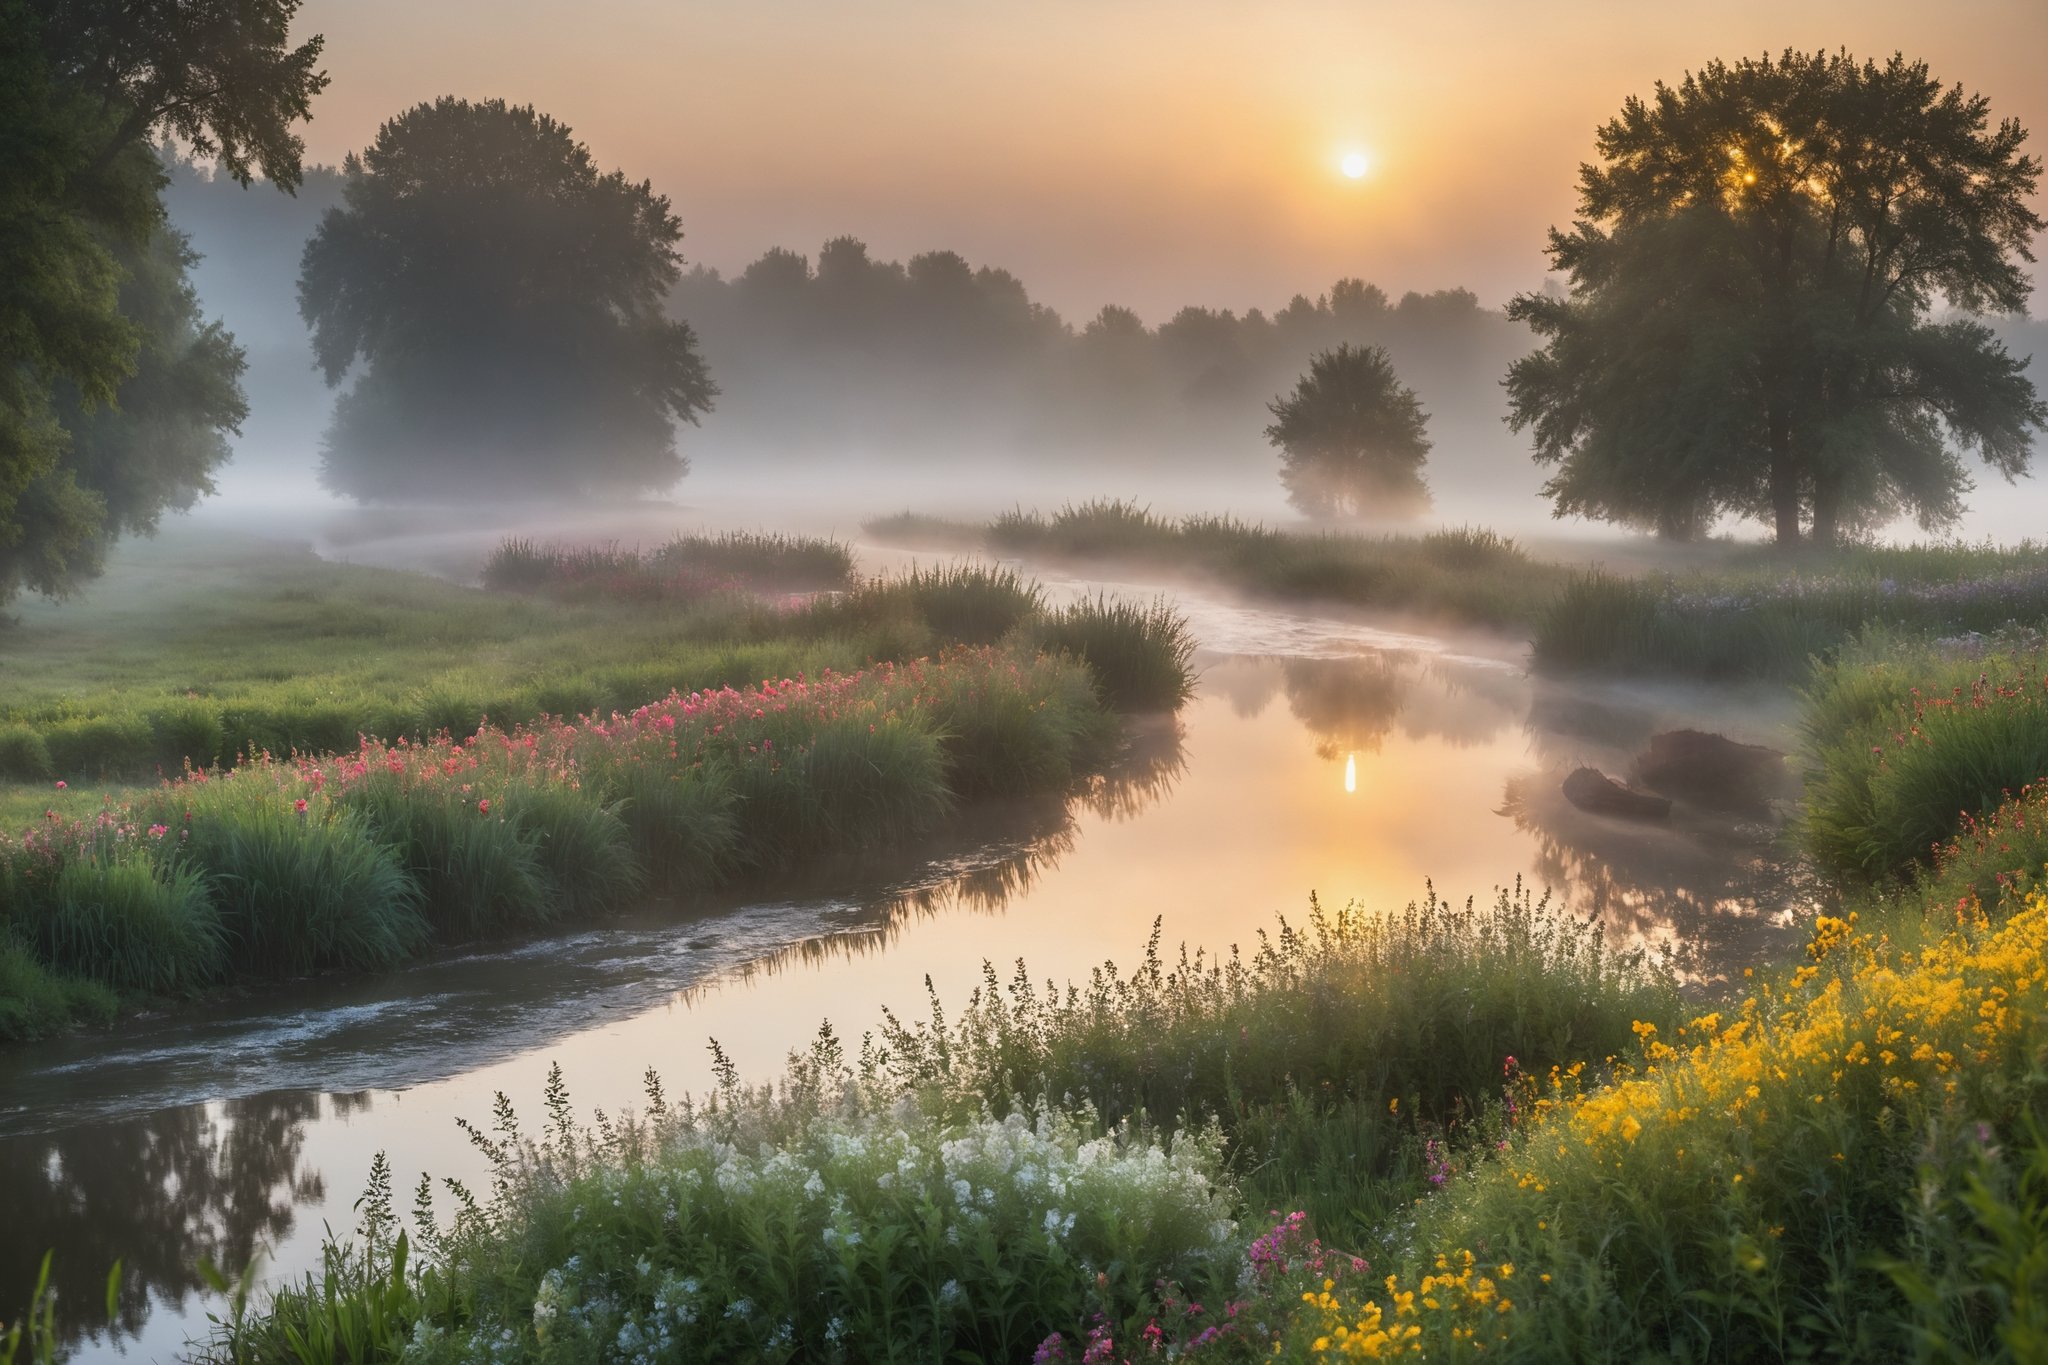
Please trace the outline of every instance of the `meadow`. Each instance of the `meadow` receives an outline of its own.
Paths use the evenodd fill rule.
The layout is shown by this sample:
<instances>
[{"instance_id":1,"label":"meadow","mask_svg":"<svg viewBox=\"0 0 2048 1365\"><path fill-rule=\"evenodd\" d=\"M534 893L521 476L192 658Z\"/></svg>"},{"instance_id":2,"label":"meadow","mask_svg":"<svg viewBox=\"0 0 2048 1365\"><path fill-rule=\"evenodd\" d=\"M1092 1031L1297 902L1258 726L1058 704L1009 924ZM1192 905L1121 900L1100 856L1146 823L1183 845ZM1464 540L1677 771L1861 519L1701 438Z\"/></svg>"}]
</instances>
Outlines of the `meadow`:
<instances>
[{"instance_id":1,"label":"meadow","mask_svg":"<svg viewBox=\"0 0 2048 1365\"><path fill-rule=\"evenodd\" d=\"M93 774L130 772L149 757L177 759L177 771L151 787L74 787L62 777L18 787L7 807L19 816L0 839L0 1037L22 1038L109 1018L122 999L183 999L226 984L392 967L436 945L600 916L643 894L686 891L904 839L933 827L963 799L1063 792L1115 755L1122 735L1116 711L1176 707L1189 690L1186 630L1169 611L1099 600L1045 613L1035 589L1005 571L960 567L922 571L776 607L730 592L662 627L624 628L659 611L551 604L339 567L299 567L327 596L321 610L368 601L364 613L451 647L503 627L506 652L585 648L583 678L642 699L628 709L553 710L583 695L554 681L521 684L502 662L503 706L447 707L449 674L406 689L390 655L354 657L333 678L276 689L260 679L285 642L226 647L222 682L157 705L122 688L20 701L11 736L18 762L46 764L127 717L133 745L109 741ZM173 648L206 649L216 630L236 642L280 599L256 584L278 565L263 555L235 593L200 595L224 621L182 619ZM260 716L290 715L292 687L328 688L320 729L229 747ZM723 672L778 657L835 659L865 648L865 663L722 683ZM167 714L191 720L175 753L157 751ZM621 627L600 638L576 612ZM516 634L520 612L533 612L540 629ZM770 637L753 648L732 643L749 632ZM493 677L473 661L465 678Z\"/></svg>"}]
</instances>

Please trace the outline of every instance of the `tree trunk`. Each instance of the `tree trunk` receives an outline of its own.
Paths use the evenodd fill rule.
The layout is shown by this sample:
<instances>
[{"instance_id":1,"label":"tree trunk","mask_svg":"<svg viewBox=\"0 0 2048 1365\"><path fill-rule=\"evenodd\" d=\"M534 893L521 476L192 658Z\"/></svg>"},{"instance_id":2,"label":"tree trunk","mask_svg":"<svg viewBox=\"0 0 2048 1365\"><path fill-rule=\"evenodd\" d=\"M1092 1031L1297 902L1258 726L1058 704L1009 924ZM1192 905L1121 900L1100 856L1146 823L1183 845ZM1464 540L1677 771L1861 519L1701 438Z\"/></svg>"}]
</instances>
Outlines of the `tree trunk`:
<instances>
[{"instance_id":1,"label":"tree trunk","mask_svg":"<svg viewBox=\"0 0 2048 1365\"><path fill-rule=\"evenodd\" d=\"M1835 545L1839 535L1841 499L1840 490L1825 479L1817 479L1815 489L1812 540L1823 547Z\"/></svg>"},{"instance_id":2,"label":"tree trunk","mask_svg":"<svg viewBox=\"0 0 2048 1365\"><path fill-rule=\"evenodd\" d=\"M1775 521L1775 538L1778 546L1788 548L1796 546L1800 540L1800 481L1791 446L1789 422L1781 412L1773 412L1768 419L1770 449L1769 494Z\"/></svg>"}]
</instances>

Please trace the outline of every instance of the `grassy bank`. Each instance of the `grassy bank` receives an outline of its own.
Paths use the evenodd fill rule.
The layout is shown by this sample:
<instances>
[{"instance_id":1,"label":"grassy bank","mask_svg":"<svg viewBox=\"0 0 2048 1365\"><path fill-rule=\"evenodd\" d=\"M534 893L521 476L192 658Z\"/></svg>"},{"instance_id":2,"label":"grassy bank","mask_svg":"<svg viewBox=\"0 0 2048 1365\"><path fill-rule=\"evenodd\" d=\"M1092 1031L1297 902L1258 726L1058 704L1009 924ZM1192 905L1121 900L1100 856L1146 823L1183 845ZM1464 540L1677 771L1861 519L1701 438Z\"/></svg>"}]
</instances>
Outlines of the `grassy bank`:
<instances>
[{"instance_id":1,"label":"grassy bank","mask_svg":"<svg viewBox=\"0 0 2048 1365\"><path fill-rule=\"evenodd\" d=\"M1759 549L1743 552L1711 571L1631 577L1597 573L1573 577L1535 622L1534 658L1549 669L1661 673L1709 679L1757 678L1798 682L1814 657L1828 658L1865 632L1935 636L1995 632L2015 624L2034 628L2048 622L2048 552L2030 542L2010 547L1856 547L1786 560Z\"/></svg>"},{"instance_id":2,"label":"grassy bank","mask_svg":"<svg viewBox=\"0 0 2048 1365\"><path fill-rule=\"evenodd\" d=\"M486 719L499 726L634 708L673 689L689 692L918 658L957 643L989 644L1041 617L1039 594L1010 571L970 565L921 571L798 599L767 600L726 580L700 594L671 601L587 588L568 593L473 590L422 575L324 562L295 547L256 542L174 542L129 551L84 603L30 605L0 636L0 782L80 785L167 777L256 755L347 751L365 734L387 739L473 733ZM1106 691L1125 696L1125 664L1140 704L1173 704L1156 682L1186 638L1177 623L1120 655L1098 648L1093 666ZM830 543L755 537L704 541L717 554L737 545L768 561L790 549L799 568ZM1104 602L1097 611L1048 619L1047 631L1070 630L1120 608ZM41 814L33 796L0 794L0 814Z\"/></svg>"},{"instance_id":3,"label":"grassy bank","mask_svg":"<svg viewBox=\"0 0 2048 1365\"><path fill-rule=\"evenodd\" d=\"M960 799L1065 791L1118 744L1116 709L1175 708L1189 690L1186 628L1172 613L1100 600L1047 614L1036 589L1005 570L956 565L773 604L732 587L684 605L579 590L564 597L470 591L416 576L309 563L278 547L247 545L163 595L164 567L121 581L83 617L37 612L9 640L40 646L6 665L20 679L0 724L0 772L31 780L0 793L0 883L0 1038L36 1036L69 1022L106 1019L120 998L182 998L228 983L322 971L383 969L441 943L604 913L636 894L707 886L926 831ZM756 573L802 569L823 557L814 543L756 537L680 543L692 554L746 560ZM216 659L204 689L130 686L144 648L161 648L171 668ZM323 648L336 624L380 633L377 651ZM171 774L150 788L122 789L118 778L150 770ZM779 675L752 670L787 658L824 665ZM578 650L577 672L549 662Z\"/></svg>"},{"instance_id":4,"label":"grassy bank","mask_svg":"<svg viewBox=\"0 0 2048 1365\"><path fill-rule=\"evenodd\" d=\"M1287 532L1227 516L1162 517L1131 501L1101 500L1064 507L1050 516L1018 510L979 525L905 514L864 523L865 534L889 543L948 549L970 548L1076 565L1124 564L1201 578L1270 600L1320 603L1437 618L1461 625L1517 627L1533 621L1569 576L1561 566L1535 559L1511 540L1486 530L1464 529L1409 536Z\"/></svg>"}]
</instances>

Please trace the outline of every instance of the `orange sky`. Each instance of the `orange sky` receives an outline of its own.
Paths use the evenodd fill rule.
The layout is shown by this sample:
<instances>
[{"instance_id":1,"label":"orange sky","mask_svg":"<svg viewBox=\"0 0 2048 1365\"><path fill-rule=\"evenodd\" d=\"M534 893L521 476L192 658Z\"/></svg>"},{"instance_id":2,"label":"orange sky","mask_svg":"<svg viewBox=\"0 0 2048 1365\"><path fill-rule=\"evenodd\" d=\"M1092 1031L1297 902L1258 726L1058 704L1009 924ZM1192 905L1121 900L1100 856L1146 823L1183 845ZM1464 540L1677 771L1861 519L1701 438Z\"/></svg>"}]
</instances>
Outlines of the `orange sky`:
<instances>
[{"instance_id":1,"label":"orange sky","mask_svg":"<svg viewBox=\"0 0 2048 1365\"><path fill-rule=\"evenodd\" d=\"M732 272L770 244L811 252L828 236L851 231L887 257L942 245L1017 272L1037 297L1080 320L1105 301L1128 303L1156 323L1182 303L1269 307L1351 273L1400 290L1465 284L1491 304L1540 281L1543 229L1569 215L1576 164L1590 153L1591 129L1624 99L1705 60L1797 45L1924 56L1940 79L1963 82L2033 130L2036 154L2048 148L2048 0L1881 0L1652 5L1620 0L1332 4L1205 0L871 0L864 4L680 0L308 0L298 28L327 34L329 87L307 136L315 158L331 161L371 139L379 121L409 104L446 93L532 102L569 123L603 163L651 180L678 205L690 258ZM1372 173L1355 183L1336 172L1341 152L1356 147L1372 156Z\"/></svg>"}]
</instances>

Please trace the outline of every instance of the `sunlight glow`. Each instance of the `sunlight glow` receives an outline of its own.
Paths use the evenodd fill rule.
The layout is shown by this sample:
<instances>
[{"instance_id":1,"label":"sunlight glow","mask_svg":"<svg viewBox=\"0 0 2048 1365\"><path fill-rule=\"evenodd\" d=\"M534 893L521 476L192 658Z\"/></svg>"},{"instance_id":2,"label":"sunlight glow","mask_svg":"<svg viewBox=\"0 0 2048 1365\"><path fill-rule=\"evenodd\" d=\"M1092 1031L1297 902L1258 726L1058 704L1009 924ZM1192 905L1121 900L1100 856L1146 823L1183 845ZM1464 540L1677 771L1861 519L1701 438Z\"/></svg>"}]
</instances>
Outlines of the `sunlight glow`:
<instances>
[{"instance_id":1,"label":"sunlight glow","mask_svg":"<svg viewBox=\"0 0 2048 1365\"><path fill-rule=\"evenodd\" d=\"M1343 155L1340 162L1340 169L1347 178L1354 180L1364 178L1369 168L1369 161L1365 154L1359 151L1353 151Z\"/></svg>"},{"instance_id":2,"label":"sunlight glow","mask_svg":"<svg viewBox=\"0 0 2048 1365\"><path fill-rule=\"evenodd\" d=\"M1355 794L1357 787L1357 771L1355 754L1347 755L1344 779L1344 788L1347 793Z\"/></svg>"}]
</instances>

